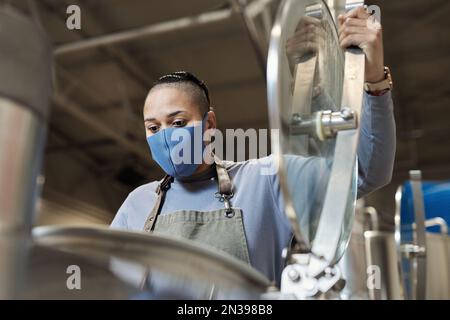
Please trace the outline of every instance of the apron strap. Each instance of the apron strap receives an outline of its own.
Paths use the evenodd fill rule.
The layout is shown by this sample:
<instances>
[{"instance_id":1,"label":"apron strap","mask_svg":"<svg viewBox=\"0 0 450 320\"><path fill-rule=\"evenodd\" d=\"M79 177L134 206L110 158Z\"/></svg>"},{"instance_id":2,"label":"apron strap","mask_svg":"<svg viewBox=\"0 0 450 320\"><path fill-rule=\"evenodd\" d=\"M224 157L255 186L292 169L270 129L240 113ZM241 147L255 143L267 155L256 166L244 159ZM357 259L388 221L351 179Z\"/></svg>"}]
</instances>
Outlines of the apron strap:
<instances>
[{"instance_id":1,"label":"apron strap","mask_svg":"<svg viewBox=\"0 0 450 320\"><path fill-rule=\"evenodd\" d=\"M218 179L219 194L224 195L230 196L230 199L233 194L232 187L233 189L232 183L227 170L225 166L225 163L216 156L215 155L215 160L216 168Z\"/></svg>"},{"instance_id":2,"label":"apron strap","mask_svg":"<svg viewBox=\"0 0 450 320\"><path fill-rule=\"evenodd\" d=\"M170 188L170 183L171 183L173 179L170 175L166 175L157 187L156 192L158 196L154 206L152 210L147 218L144 226L144 230L145 232L149 232L153 231L155 224L156 219L160 212L162 208L167 190Z\"/></svg>"},{"instance_id":3,"label":"apron strap","mask_svg":"<svg viewBox=\"0 0 450 320\"><path fill-rule=\"evenodd\" d=\"M233 186L227 170L224 162L215 156L216 169L218 178L218 186L219 190L216 194L216 197L220 199L220 201L224 203L225 208L227 217L231 217L234 216L234 212L231 207L230 200L234 196L233 190Z\"/></svg>"},{"instance_id":4,"label":"apron strap","mask_svg":"<svg viewBox=\"0 0 450 320\"><path fill-rule=\"evenodd\" d=\"M217 175L218 179L218 191L215 196L220 199L221 202L223 202L226 210L226 214L230 216L234 215L231 205L229 200L233 197L233 186L224 162L215 156L214 158L216 166ZM149 232L153 231L155 226L156 220L161 211L165 198L166 193L169 188L172 181L173 181L173 177L166 175L157 187L156 192L158 196L154 206L146 220L144 227L144 232Z\"/></svg>"}]
</instances>

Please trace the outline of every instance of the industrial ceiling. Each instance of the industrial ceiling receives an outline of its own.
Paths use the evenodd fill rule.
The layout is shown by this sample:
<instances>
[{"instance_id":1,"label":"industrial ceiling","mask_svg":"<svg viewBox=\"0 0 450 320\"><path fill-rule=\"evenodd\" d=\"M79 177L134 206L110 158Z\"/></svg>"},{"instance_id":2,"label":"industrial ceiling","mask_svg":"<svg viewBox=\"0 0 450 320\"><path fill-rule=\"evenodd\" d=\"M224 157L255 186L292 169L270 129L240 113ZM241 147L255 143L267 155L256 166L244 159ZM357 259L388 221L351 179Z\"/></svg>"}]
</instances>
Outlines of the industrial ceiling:
<instances>
[{"instance_id":1,"label":"industrial ceiling","mask_svg":"<svg viewBox=\"0 0 450 320\"><path fill-rule=\"evenodd\" d=\"M248 1L245 13L254 24L255 30L248 32L237 7L232 5L234 1L214 0L127 0L43 0L35 1L17 0L8 3L34 16L51 38L55 49L55 76L48 144L46 150L44 172L44 198L66 203L68 198L103 209L111 219L128 193L138 185L160 177L162 173L151 159L144 137L142 109L146 94L152 83L163 74L179 70L190 70L208 83L220 128L268 128L265 80L260 57L266 57L268 36L279 1L263 0ZM394 78L394 96L397 127L397 153L393 184L369 197L369 202L378 203L382 211L391 211L393 189L405 179L409 169L422 169L426 179L450 179L450 51L449 30L450 2L443 0L420 0L398 1L375 0L371 3L381 7L387 65L391 67ZM66 27L67 7L74 4L81 8L81 30L70 30Z\"/></svg>"}]
</instances>

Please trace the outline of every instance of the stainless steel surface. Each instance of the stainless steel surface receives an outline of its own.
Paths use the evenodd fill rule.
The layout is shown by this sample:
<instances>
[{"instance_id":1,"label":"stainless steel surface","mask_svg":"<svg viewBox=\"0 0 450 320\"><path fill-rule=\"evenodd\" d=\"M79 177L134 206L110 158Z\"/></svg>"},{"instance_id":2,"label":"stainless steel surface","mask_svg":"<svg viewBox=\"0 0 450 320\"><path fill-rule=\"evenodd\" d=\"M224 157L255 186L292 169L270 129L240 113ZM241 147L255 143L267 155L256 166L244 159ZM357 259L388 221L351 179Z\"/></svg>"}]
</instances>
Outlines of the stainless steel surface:
<instances>
[{"instance_id":1,"label":"stainless steel surface","mask_svg":"<svg viewBox=\"0 0 450 320\"><path fill-rule=\"evenodd\" d=\"M37 180L41 167L41 161L45 140L45 128L42 119L25 106L8 99L0 97L0 212L0 233L25 232L29 231L32 225L35 202L38 192Z\"/></svg>"},{"instance_id":2,"label":"stainless steel surface","mask_svg":"<svg viewBox=\"0 0 450 320\"><path fill-rule=\"evenodd\" d=\"M408 286L403 287L401 273L402 275L400 256L411 258L421 252L419 245L401 245L401 251L396 248L400 247L395 238L398 234L383 232L377 232L376 228L377 220L376 212L370 208L364 208L363 213L372 219L371 228L376 230L366 231L363 237L354 232L348 248L343 258L339 263L346 280L347 284L341 294L342 299L368 299L370 294L370 299L403 299L408 298ZM445 232L439 234L426 233L427 250L426 263L426 299L450 299L450 238ZM445 226L439 218L426 221L426 226L441 226L441 231L445 230ZM367 279L372 284L378 271L381 280L379 289L368 287ZM399 260L398 267L394 265L395 260ZM396 252L392 250L395 242Z\"/></svg>"},{"instance_id":3,"label":"stainless steel surface","mask_svg":"<svg viewBox=\"0 0 450 320\"><path fill-rule=\"evenodd\" d=\"M355 183L356 177L356 153L359 134L359 130L350 130L338 132L335 153L335 157L329 182L319 225L313 247L313 251L316 255L324 257L329 263L334 263L339 260L344 252L351 233L352 224L356 195L357 184ZM355 113L358 124L361 115L363 96L363 90L365 63L365 56L359 48L348 48L345 53L345 66L341 107L349 107ZM347 4L358 5L363 5L365 2L347 1Z\"/></svg>"},{"instance_id":4,"label":"stainless steel surface","mask_svg":"<svg viewBox=\"0 0 450 320\"><path fill-rule=\"evenodd\" d=\"M426 264L427 275L426 273L426 299L435 299L450 300L450 237L446 234L435 234L426 232L427 249Z\"/></svg>"},{"instance_id":5,"label":"stainless steel surface","mask_svg":"<svg viewBox=\"0 0 450 320\"><path fill-rule=\"evenodd\" d=\"M339 49L336 27L324 1L291 1L287 0L282 2L272 32L272 37L269 50L267 78L268 96L271 127L280 130L280 135L272 135L272 147L279 165L279 177L285 205L285 211L291 223L299 247L288 258L288 264L292 264L283 271L281 287L282 294L293 294L297 297L306 298L329 290L340 282L340 272L335 272L337 278L320 288L321 275L339 260L346 248L350 234L356 197L357 184L356 153L358 133L355 129L359 119L362 105L365 57L361 50L352 48L345 51L345 67L339 57L343 54ZM298 199L299 190L288 180L299 179L288 167L289 159L285 158L286 154L295 154L307 157L317 156L326 162L330 171L323 166L319 174L327 176L315 184L323 186L322 193L310 194L308 199ZM321 42L318 38L315 49L305 51L302 56L296 57L298 65L294 66L286 48L287 39L298 29L309 23L314 23L326 40ZM338 131L336 135L332 127L336 122L338 127L349 119L354 120L346 131ZM297 204L302 201L320 203L308 211ZM298 273L303 273L302 280L294 282L290 276L291 267ZM336 136L336 142L320 143L327 137ZM319 84L312 74L320 74L322 77ZM345 108L338 116L331 112L340 110ZM334 78L326 78L326 74L338 75ZM304 127L310 127L305 131L300 127L305 120ZM321 103L313 100L318 97L322 99ZM308 223L304 224L305 216L309 217ZM292 128L292 124L297 125L297 132ZM315 149L317 154L311 153L311 149ZM301 92L303 97L295 97ZM339 77L341 71L343 76Z\"/></svg>"},{"instance_id":6,"label":"stainless steel surface","mask_svg":"<svg viewBox=\"0 0 450 320\"><path fill-rule=\"evenodd\" d=\"M322 204L319 216L317 212L302 212L296 204L295 191L289 187L289 173L286 168L284 155L291 153L293 141L292 132L286 129L286 123L292 123L292 110L296 111L293 117L306 117L309 111L317 111L317 105L312 107L291 105L294 101L304 101L292 96L298 91L290 89L296 87L298 81L312 78L307 74L298 80L290 75L302 76L292 71L285 46L287 40L305 17L319 16L322 24L327 26L322 30L329 38L325 45L319 41L318 50L320 60L318 70L314 70L314 65L309 69L320 74L333 73L327 66L334 69L334 74L339 75L339 49L333 53L327 46L335 42L334 50L339 47L336 28L329 12L322 1L307 2L286 0L282 2L272 33L272 38L269 50L267 84L271 127L281 131L279 136L273 136L272 147L279 164L280 183L286 206L285 210L292 225L296 239L302 250L308 250L310 241L315 241L312 250L313 254L321 259L312 259L310 263L312 276L319 275L327 265L334 264L342 255L346 247L350 233L354 204L356 197L355 169L356 161L356 149L358 138L358 129L338 132L336 142L316 148L323 151L323 157L332 163L329 177L325 179L327 185L326 194L310 195L310 198L318 197L317 201ZM342 65L343 81L339 77L332 79L322 79L322 83L318 84L318 95L324 97L328 95L327 102L320 105L332 105L339 110L340 106L351 108L358 123L362 104L365 56L360 49L350 48L345 53L345 67ZM309 215L311 222L306 228L299 223L302 215ZM308 145L298 149L303 151L311 150ZM297 143L301 144L308 140L298 138ZM307 11L321 12L318 16ZM305 87L311 87L310 80ZM309 53L305 53L305 57L309 59ZM325 50L321 55L319 50ZM317 141L311 143L317 146Z\"/></svg>"},{"instance_id":7,"label":"stainless steel surface","mask_svg":"<svg viewBox=\"0 0 450 320\"><path fill-rule=\"evenodd\" d=\"M447 235L448 233L448 226L446 222L443 218L439 217L435 217L437 218L427 219L425 222L425 227L429 227L438 226L440 227L440 231L442 235Z\"/></svg>"},{"instance_id":8,"label":"stainless steel surface","mask_svg":"<svg viewBox=\"0 0 450 320\"><path fill-rule=\"evenodd\" d=\"M411 178L411 185L413 193L414 215L411 225L406 224L401 218L401 210L403 187L399 187L395 196L396 202L395 225L396 225L395 236L403 288L405 293L405 299L450 299L450 238L447 233L447 227L445 221L441 218L437 218L425 220L426 217L419 172L412 172ZM426 232L426 227L437 225L441 226L441 234L436 234ZM418 219L422 221L419 224Z\"/></svg>"},{"instance_id":9,"label":"stainless steel surface","mask_svg":"<svg viewBox=\"0 0 450 320\"><path fill-rule=\"evenodd\" d=\"M422 190L421 175L420 171L415 170L410 172L410 176L414 207L415 223L416 224L414 244L419 247L419 251L412 258L413 268L416 275L416 279L414 279L412 294L413 293L412 299L424 300L426 296L426 277L427 273L426 266L426 260L427 248L425 236L426 229L425 228L425 208Z\"/></svg>"},{"instance_id":10,"label":"stainless steel surface","mask_svg":"<svg viewBox=\"0 0 450 320\"><path fill-rule=\"evenodd\" d=\"M336 136L338 131L357 129L356 118L354 111L348 108L344 108L339 111L340 112L323 111L321 117L321 129L322 135L326 138L331 138Z\"/></svg>"},{"instance_id":11,"label":"stainless steel surface","mask_svg":"<svg viewBox=\"0 0 450 320\"><path fill-rule=\"evenodd\" d=\"M323 258L325 263L332 264L336 263L341 257L346 249L351 232L356 196L357 183L356 178L356 165L355 160L357 144L357 139L355 130L350 131L342 131L338 133L335 153L336 152L326 196L324 201L324 205L312 250L315 255ZM319 264L313 266L315 273L319 273L322 266ZM353 157L353 161L348 161L349 157Z\"/></svg>"},{"instance_id":12,"label":"stainless steel surface","mask_svg":"<svg viewBox=\"0 0 450 320\"><path fill-rule=\"evenodd\" d=\"M402 190L403 190L402 186L399 186L396 191L395 196L395 217L394 215L395 230L394 237L396 245L397 254L399 269L399 273L401 281L405 299L409 298L408 297L408 289L405 285L405 273L402 266L402 242L401 217L401 206Z\"/></svg>"},{"instance_id":13,"label":"stainless steel surface","mask_svg":"<svg viewBox=\"0 0 450 320\"><path fill-rule=\"evenodd\" d=\"M367 279L371 286L368 287L370 298L374 300L382 300L403 299L402 287L400 278L396 244L393 233L378 231L366 231L364 234L366 249L366 260L367 267L372 268L373 272L371 275L371 279Z\"/></svg>"},{"instance_id":14,"label":"stainless steel surface","mask_svg":"<svg viewBox=\"0 0 450 320\"><path fill-rule=\"evenodd\" d=\"M60 300L89 299L105 299L109 300L120 299L138 299L141 293L140 290L122 279L111 270L109 258L101 257L95 257L84 255L79 255L63 252L55 248L51 248L44 246L36 245L29 241L28 245L22 252L23 259L22 264L21 276L15 284L16 290L14 296L10 297L16 299L37 299L41 300L52 299ZM76 281L71 277L75 275L74 271L69 267L79 268L79 287L75 287Z\"/></svg>"},{"instance_id":15,"label":"stainless steel surface","mask_svg":"<svg viewBox=\"0 0 450 320\"><path fill-rule=\"evenodd\" d=\"M374 230L374 226L368 224L368 216L367 211L371 211L366 205L366 200L363 198L357 201L355 211L355 218L353 222L352 233L347 249L338 264L342 271L343 277L346 281L346 284L344 288L340 293L339 298L346 300L365 300L369 299L369 294L367 284L367 278L368 278L366 261L365 246L364 231L370 230Z\"/></svg>"},{"instance_id":16,"label":"stainless steel surface","mask_svg":"<svg viewBox=\"0 0 450 320\"><path fill-rule=\"evenodd\" d=\"M329 7L335 22L339 20L338 19L337 17L340 15L338 14L345 13L345 6L346 0L327 0L328 7Z\"/></svg>"},{"instance_id":17,"label":"stainless steel surface","mask_svg":"<svg viewBox=\"0 0 450 320\"><path fill-rule=\"evenodd\" d=\"M48 99L50 92L50 48L48 40L39 27L20 13L8 7L0 7L0 151L0 233L27 232L31 227L33 217L34 203L38 190L36 180L40 171L41 161L45 140L46 129L44 124L48 111Z\"/></svg>"},{"instance_id":18,"label":"stainless steel surface","mask_svg":"<svg viewBox=\"0 0 450 320\"><path fill-rule=\"evenodd\" d=\"M40 227L33 230L33 237L37 244L49 248L81 256L90 259L101 259L112 258L136 264L148 269L169 275L175 279L187 279L193 282L197 281L206 284L214 284L218 291L234 294L239 297L256 298L267 289L270 284L268 280L258 272L242 262L202 246L186 241L181 241L167 237L157 236L150 234L113 230L106 228L76 228Z\"/></svg>"},{"instance_id":19,"label":"stainless steel surface","mask_svg":"<svg viewBox=\"0 0 450 320\"><path fill-rule=\"evenodd\" d=\"M308 250L310 243L314 238L322 207L326 186L332 174L330 168L335 153L333 140L323 144L312 135L298 136L297 132L294 136L291 127L292 121L306 119L311 124L312 118L311 114L322 109L337 111L341 102L344 69L342 52L338 49L337 31L332 19L323 1L286 1L282 2L273 28L268 58L267 81L269 108L271 127L280 131L280 135L272 135L272 150L278 161L279 174L281 187L285 204L285 211L292 225L297 242L302 250ZM315 156L327 163L328 170L325 165L321 173L321 180L315 181L319 186L317 194L311 194L307 200L291 196L297 192L292 188L296 185L289 179L296 179L286 171L287 161L283 158L288 154L314 158ZM305 27L309 23L318 23L318 29L324 36L326 40L317 39L316 52L306 51L299 56L294 66L286 48L287 41L294 33L296 29ZM309 217L310 222L306 225L300 226L300 220L304 220ZM312 207L307 203L320 203ZM319 78L314 78L313 74L319 74ZM308 91L312 97L308 101ZM300 93L306 96L297 97Z\"/></svg>"},{"instance_id":20,"label":"stainless steel surface","mask_svg":"<svg viewBox=\"0 0 450 320\"><path fill-rule=\"evenodd\" d=\"M344 300L365 300L369 299L369 293L367 285L367 265L365 249L365 240L362 232L356 232L354 227L347 249L338 264L342 272L343 277L347 283L340 294L340 298Z\"/></svg>"},{"instance_id":21,"label":"stainless steel surface","mask_svg":"<svg viewBox=\"0 0 450 320\"><path fill-rule=\"evenodd\" d=\"M369 222L371 226L369 230L378 231L379 229L379 219L377 211L374 207L366 207L363 212L364 216L364 221L368 221Z\"/></svg>"},{"instance_id":22,"label":"stainless steel surface","mask_svg":"<svg viewBox=\"0 0 450 320\"><path fill-rule=\"evenodd\" d=\"M310 135L315 137L322 141L326 139L335 138L338 131L357 129L355 116L353 111L349 109L342 109L341 111L333 112L330 110L320 111L313 114L309 119L308 117L302 118L299 114L294 114L291 127L291 135Z\"/></svg>"},{"instance_id":23,"label":"stainless steel surface","mask_svg":"<svg viewBox=\"0 0 450 320\"><path fill-rule=\"evenodd\" d=\"M51 93L51 51L50 42L43 30L29 18L25 16L20 12L8 6L0 6L0 97L12 100L25 107L30 109L39 116L46 118L48 114L48 100Z\"/></svg>"},{"instance_id":24,"label":"stainless steel surface","mask_svg":"<svg viewBox=\"0 0 450 320\"><path fill-rule=\"evenodd\" d=\"M18 233L16 234L12 232L8 233L0 233L0 300L7 299L12 299L17 297L23 280L24 275L26 272L26 253L29 245L27 237L22 233Z\"/></svg>"},{"instance_id":25,"label":"stainless steel surface","mask_svg":"<svg viewBox=\"0 0 450 320\"><path fill-rule=\"evenodd\" d=\"M271 34L271 39L269 47L267 67L267 89L269 109L270 128L278 130L282 129L283 117L282 110L291 107L291 96L289 92L291 85L291 81L290 69L285 46L287 40L288 34L292 35L294 30L305 12L305 5L304 1L293 1L285 0L281 3ZM287 187L287 178L285 170L283 167L283 154L285 151L280 140L282 138L272 136L272 151L276 159L279 169L278 173L280 177L280 185L283 195L285 206L285 211L291 223L296 241L303 250L307 250L309 246L309 242L307 238L302 232L297 221L297 215L294 208L294 204L290 196L290 191ZM286 115L290 118L290 114Z\"/></svg>"},{"instance_id":26,"label":"stainless steel surface","mask_svg":"<svg viewBox=\"0 0 450 320\"><path fill-rule=\"evenodd\" d=\"M41 168L42 155L44 150L46 131L46 123L48 112L48 100L50 92L51 66L51 58L49 41L40 28L22 14L6 6L0 6L0 158L0 298L11 298L16 296L26 270L25 265L29 234L33 222L36 199L40 190L37 181Z\"/></svg>"},{"instance_id":27,"label":"stainless steel surface","mask_svg":"<svg viewBox=\"0 0 450 320\"><path fill-rule=\"evenodd\" d=\"M307 299L317 299L329 297L333 294L333 291L339 292L345 284L340 269L337 265L324 269L324 276L315 278L309 276L307 263L298 260L297 262L289 265L283 270L281 282L281 294L283 299L298 299L302 300ZM295 259L308 259L307 254L294 254L292 258Z\"/></svg>"}]
</instances>

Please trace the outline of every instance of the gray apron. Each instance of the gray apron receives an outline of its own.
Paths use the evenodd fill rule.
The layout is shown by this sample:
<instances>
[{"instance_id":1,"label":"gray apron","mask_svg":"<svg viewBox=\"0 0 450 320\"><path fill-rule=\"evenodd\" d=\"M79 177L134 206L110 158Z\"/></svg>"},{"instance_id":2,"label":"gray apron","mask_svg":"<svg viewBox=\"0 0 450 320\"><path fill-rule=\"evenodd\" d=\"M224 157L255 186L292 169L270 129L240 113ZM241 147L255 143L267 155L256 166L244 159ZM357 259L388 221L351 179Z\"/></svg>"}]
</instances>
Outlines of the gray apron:
<instances>
[{"instance_id":1,"label":"gray apron","mask_svg":"<svg viewBox=\"0 0 450 320\"><path fill-rule=\"evenodd\" d=\"M144 227L144 232L151 232L178 237L191 240L214 248L226 253L250 265L249 255L242 217L242 210L231 207L230 200L233 196L233 190L231 180L223 162L216 158L215 164L217 173L218 183L218 192L214 195L224 204L224 208L218 210L205 212L190 210L186 210L160 215L167 191L170 187L173 178L167 175L158 186L156 192L158 196L154 207L146 220Z\"/></svg>"}]
</instances>

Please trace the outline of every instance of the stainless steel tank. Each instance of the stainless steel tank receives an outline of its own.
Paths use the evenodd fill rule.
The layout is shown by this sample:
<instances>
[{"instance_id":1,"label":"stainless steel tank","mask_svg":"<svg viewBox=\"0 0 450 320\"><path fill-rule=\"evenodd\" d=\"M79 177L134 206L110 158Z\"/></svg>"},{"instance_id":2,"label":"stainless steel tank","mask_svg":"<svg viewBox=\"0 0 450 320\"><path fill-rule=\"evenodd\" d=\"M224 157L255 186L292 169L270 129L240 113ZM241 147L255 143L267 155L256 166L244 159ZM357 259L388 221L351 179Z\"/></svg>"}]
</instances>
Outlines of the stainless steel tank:
<instances>
[{"instance_id":1,"label":"stainless steel tank","mask_svg":"<svg viewBox=\"0 0 450 320\"><path fill-rule=\"evenodd\" d=\"M45 33L29 19L18 12L7 7L0 7L0 169L0 298L13 297L25 264L26 250L29 243L29 233L32 225L35 200L38 194L38 188L37 179L40 172L46 134L46 126L48 114L48 102L51 85L51 47Z\"/></svg>"}]
</instances>

